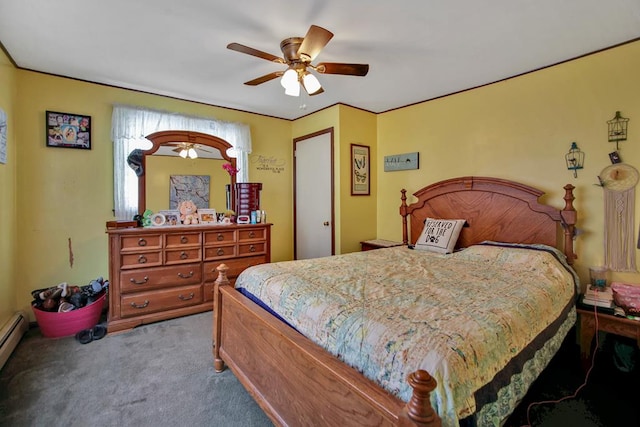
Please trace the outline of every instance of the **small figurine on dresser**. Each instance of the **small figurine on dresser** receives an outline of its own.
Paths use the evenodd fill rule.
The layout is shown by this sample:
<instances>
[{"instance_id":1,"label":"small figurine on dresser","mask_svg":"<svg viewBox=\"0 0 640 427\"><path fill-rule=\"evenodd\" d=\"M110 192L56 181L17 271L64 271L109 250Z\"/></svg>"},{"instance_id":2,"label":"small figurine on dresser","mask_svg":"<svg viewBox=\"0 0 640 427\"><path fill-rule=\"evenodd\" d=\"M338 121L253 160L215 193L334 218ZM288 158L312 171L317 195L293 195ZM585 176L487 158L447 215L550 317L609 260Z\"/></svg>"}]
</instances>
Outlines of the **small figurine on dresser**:
<instances>
[{"instance_id":1,"label":"small figurine on dresser","mask_svg":"<svg viewBox=\"0 0 640 427\"><path fill-rule=\"evenodd\" d=\"M182 201L179 205L180 218L183 224L188 225L194 224L198 224L199 220L197 212L197 207L191 200Z\"/></svg>"}]
</instances>

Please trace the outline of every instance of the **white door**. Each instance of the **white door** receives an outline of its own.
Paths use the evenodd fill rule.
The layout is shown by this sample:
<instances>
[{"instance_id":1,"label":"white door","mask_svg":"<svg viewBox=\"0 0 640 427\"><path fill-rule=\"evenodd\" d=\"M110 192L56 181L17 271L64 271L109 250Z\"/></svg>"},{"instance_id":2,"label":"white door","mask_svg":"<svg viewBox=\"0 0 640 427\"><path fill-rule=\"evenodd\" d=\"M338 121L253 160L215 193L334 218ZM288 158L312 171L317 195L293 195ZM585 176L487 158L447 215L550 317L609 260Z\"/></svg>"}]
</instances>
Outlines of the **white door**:
<instances>
[{"instance_id":1,"label":"white door","mask_svg":"<svg viewBox=\"0 0 640 427\"><path fill-rule=\"evenodd\" d=\"M294 139L294 162L295 174L294 178L295 196L294 204L295 218L295 259L307 259L328 256L334 254L333 196L333 127L316 133Z\"/></svg>"}]
</instances>

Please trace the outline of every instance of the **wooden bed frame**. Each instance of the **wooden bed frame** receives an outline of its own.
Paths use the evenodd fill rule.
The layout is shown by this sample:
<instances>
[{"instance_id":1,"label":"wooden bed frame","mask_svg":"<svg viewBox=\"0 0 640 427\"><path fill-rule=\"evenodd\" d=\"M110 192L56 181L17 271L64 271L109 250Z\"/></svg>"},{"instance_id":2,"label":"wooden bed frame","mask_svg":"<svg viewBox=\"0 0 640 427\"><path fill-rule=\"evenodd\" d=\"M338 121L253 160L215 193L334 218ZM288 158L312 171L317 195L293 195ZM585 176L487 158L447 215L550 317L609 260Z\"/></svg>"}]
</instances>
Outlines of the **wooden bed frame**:
<instances>
[{"instance_id":1,"label":"wooden bed frame","mask_svg":"<svg viewBox=\"0 0 640 427\"><path fill-rule=\"evenodd\" d=\"M387 425L433 427L441 425L440 420L430 404L430 393L436 386L435 380L425 370L416 371L407 379L414 391L410 402L404 402L392 395L273 316L230 286L226 276L227 267L221 264L214 291L213 350L215 371L220 373L226 364L276 425L379 426ZM562 248L570 264L575 258L573 251L573 234L577 216L573 204L573 185L565 185L565 207L561 210L539 203L537 199L545 193L509 180L481 177L463 177L442 181L425 187L414 194L418 201L410 205L406 205L406 190L402 190L400 213L402 217L404 244L408 243L408 217L411 227L411 242L415 242L422 229L424 218L467 219L459 240L459 247L465 247L486 240L516 243L542 243Z\"/></svg>"}]
</instances>

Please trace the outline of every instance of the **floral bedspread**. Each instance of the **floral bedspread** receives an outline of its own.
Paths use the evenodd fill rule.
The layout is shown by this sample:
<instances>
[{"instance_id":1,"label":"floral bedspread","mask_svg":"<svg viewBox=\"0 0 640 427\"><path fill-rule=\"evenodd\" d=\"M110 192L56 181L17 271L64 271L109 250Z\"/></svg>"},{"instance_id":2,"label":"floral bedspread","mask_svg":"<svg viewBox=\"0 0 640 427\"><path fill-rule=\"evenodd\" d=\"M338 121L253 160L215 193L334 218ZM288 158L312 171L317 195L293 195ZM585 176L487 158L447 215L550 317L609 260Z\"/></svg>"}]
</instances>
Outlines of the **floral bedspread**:
<instances>
[{"instance_id":1,"label":"floral bedspread","mask_svg":"<svg viewBox=\"0 0 640 427\"><path fill-rule=\"evenodd\" d=\"M447 255L396 247L323 258L265 264L248 268L237 279L236 286L260 300L304 335L403 400L409 400L412 390L405 380L408 374L418 369L426 369L439 384L431 399L445 426L457 426L459 420L472 416L480 426L497 424L511 412L530 384L550 360L575 319L574 302L577 276L563 261L565 257L553 248L542 246L531 248L487 244L475 246Z\"/></svg>"}]
</instances>

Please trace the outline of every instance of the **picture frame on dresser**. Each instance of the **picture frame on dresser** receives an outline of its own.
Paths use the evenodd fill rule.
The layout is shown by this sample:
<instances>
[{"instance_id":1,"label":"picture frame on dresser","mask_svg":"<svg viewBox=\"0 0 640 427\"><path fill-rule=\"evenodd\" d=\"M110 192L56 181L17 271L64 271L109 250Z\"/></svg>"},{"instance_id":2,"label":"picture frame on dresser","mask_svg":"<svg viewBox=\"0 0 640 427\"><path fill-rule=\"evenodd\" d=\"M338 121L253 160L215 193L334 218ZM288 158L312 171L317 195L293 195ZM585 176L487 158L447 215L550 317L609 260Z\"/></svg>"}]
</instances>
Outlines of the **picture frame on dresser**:
<instances>
[{"instance_id":1,"label":"picture frame on dresser","mask_svg":"<svg viewBox=\"0 0 640 427\"><path fill-rule=\"evenodd\" d=\"M162 210L157 213L159 213L163 214L166 220L164 224L168 226L175 225L179 225L181 224L180 219L180 214L179 210Z\"/></svg>"},{"instance_id":2,"label":"picture frame on dresser","mask_svg":"<svg viewBox=\"0 0 640 427\"><path fill-rule=\"evenodd\" d=\"M203 224L215 224L218 222L216 210L211 208L207 208L203 209L198 209L198 213L200 216L200 223Z\"/></svg>"}]
</instances>

